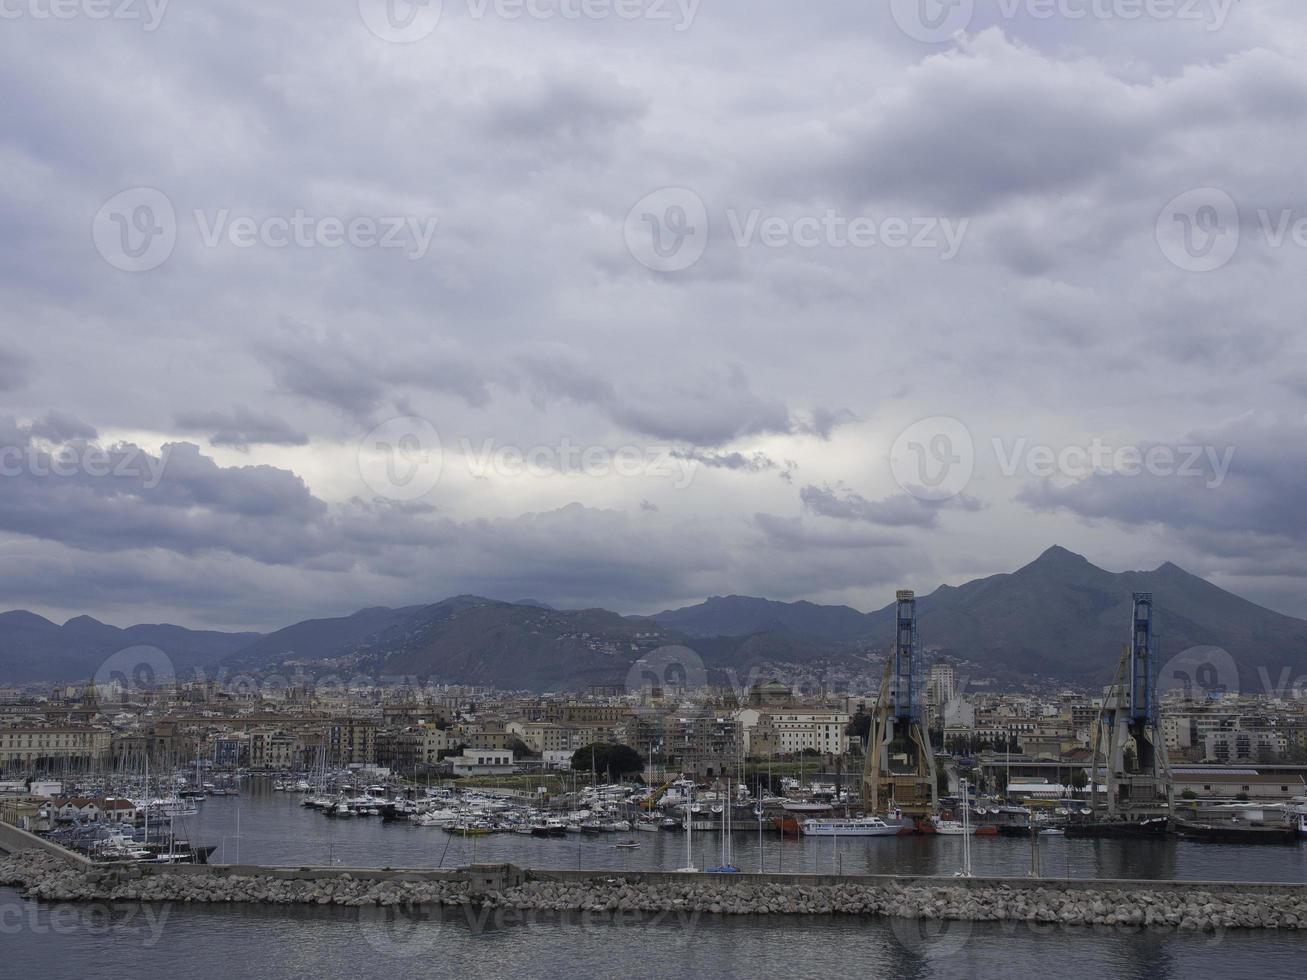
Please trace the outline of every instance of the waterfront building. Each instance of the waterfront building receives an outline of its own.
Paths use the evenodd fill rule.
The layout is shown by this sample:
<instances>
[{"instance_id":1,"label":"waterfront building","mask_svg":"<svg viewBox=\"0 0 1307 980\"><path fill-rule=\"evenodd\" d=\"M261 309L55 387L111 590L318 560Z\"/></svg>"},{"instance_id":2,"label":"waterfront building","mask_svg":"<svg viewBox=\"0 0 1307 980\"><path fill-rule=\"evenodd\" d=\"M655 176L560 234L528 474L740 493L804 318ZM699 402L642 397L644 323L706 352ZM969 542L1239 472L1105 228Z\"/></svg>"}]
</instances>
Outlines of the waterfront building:
<instances>
[{"instance_id":1,"label":"waterfront building","mask_svg":"<svg viewBox=\"0 0 1307 980\"><path fill-rule=\"evenodd\" d=\"M55 765L74 763L89 767L102 763L109 755L112 737L110 731L84 726L14 726L0 729L0 769L31 768L42 764Z\"/></svg>"},{"instance_id":2,"label":"waterfront building","mask_svg":"<svg viewBox=\"0 0 1307 980\"><path fill-rule=\"evenodd\" d=\"M513 753L508 750L482 749L465 749L460 756L451 757L448 761L452 764L453 773L457 776L507 775L516 771Z\"/></svg>"}]
</instances>

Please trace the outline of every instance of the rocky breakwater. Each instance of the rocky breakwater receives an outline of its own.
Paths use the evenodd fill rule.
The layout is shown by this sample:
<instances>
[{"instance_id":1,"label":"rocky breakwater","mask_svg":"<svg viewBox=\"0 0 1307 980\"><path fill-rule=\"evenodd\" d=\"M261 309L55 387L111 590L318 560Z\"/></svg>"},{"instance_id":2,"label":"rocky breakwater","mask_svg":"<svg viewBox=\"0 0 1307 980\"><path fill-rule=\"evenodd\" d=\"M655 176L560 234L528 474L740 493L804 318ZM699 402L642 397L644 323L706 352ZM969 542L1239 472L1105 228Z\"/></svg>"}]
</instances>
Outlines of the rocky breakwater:
<instances>
[{"instance_id":1,"label":"rocky breakwater","mask_svg":"<svg viewBox=\"0 0 1307 980\"><path fill-rule=\"evenodd\" d=\"M290 878L268 875L223 874L216 869L210 874L143 873L135 868L76 869L47 853L28 851L0 860L0 886L22 887L27 898L56 902L111 901L274 904L279 905L306 904L355 906L428 905L459 905L469 903L467 883L458 881L402 880L377 880L356 878L348 874Z\"/></svg>"},{"instance_id":2,"label":"rocky breakwater","mask_svg":"<svg viewBox=\"0 0 1307 980\"><path fill-rule=\"evenodd\" d=\"M50 901L117 901L344 905L349 906L468 905L524 911L602 913L627 912L740 915L847 915L909 919L1040 923L1079 926L1155 926L1201 931L1235 928L1307 929L1307 889L1208 884L1191 887L1045 882L1022 884L993 881L912 880L810 884L701 875L672 880L614 876L580 880L529 880L517 886L474 894L466 881L355 878L347 874L297 877L226 873L217 868L210 874L140 873L139 869L76 869L42 852L24 852L0 861L0 884L25 888L27 897Z\"/></svg>"},{"instance_id":3,"label":"rocky breakwater","mask_svg":"<svg viewBox=\"0 0 1307 980\"><path fill-rule=\"evenodd\" d=\"M1254 892L1225 886L1205 886L1199 889L1061 886L1057 882L1018 885L982 882L904 881L886 884L785 885L727 881L709 876L670 884L630 882L623 880L572 882L535 881L485 898L486 903L526 909L711 913L733 915L853 915L936 920L1057 923L1067 925L1157 926L1210 931L1225 928L1307 928L1307 889L1296 894Z\"/></svg>"}]
</instances>

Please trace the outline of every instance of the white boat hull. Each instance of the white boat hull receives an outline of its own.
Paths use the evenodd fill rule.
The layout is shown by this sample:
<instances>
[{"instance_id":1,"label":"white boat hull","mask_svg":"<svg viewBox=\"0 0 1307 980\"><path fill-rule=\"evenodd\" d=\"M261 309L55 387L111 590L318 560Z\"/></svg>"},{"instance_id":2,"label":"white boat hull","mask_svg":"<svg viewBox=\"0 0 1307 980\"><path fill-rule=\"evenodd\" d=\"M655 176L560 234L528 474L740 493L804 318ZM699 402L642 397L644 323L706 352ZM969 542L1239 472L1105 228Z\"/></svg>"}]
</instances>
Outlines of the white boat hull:
<instances>
[{"instance_id":1,"label":"white boat hull","mask_svg":"<svg viewBox=\"0 0 1307 980\"><path fill-rule=\"evenodd\" d=\"M896 836L899 832L899 827L886 824L881 820L805 820L800 825L801 832L806 836L825 837L871 837Z\"/></svg>"}]
</instances>

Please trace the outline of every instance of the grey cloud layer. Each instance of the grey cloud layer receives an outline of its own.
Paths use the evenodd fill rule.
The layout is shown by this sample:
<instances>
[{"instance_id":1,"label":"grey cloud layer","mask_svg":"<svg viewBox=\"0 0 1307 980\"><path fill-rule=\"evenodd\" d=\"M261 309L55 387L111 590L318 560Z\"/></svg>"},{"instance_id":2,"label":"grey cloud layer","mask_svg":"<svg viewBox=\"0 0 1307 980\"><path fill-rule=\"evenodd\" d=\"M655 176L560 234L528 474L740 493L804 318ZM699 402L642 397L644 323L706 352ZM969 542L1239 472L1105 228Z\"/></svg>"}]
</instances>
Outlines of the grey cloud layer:
<instances>
[{"instance_id":1,"label":"grey cloud layer","mask_svg":"<svg viewBox=\"0 0 1307 980\"><path fill-rule=\"evenodd\" d=\"M1303 208L1300 162L1307 153L1307 12L1294 5L1238 5L1221 31L1181 23L981 19L960 43L924 46L899 32L882 4L726 0L703 6L687 31L651 23L474 20L455 3L427 40L390 46L368 33L351 2L302 12L238 0L219 5L171 5L157 32L115 22L7 20L0 41L0 140L0 410L5 444L39 453L86 445L168 461L163 481L20 473L0 478L0 541L32 574L6 574L0 606L268 627L305 615L470 591L651 610L712 593L751 592L878 606L893 583L922 587L1013 567L1057 540L1117 568L1174 559L1288 611L1307 614L1301 497L1305 288L1303 251L1256 240L1256 209ZM1097 475L1076 483L996 480L982 471L963 496L939 506L902 494L887 465L888 446L910 422L956 416L975 432L1075 445L1098 433L1118 444L1169 441L1184 433L1238 446L1237 461L1221 488ZM403 414L432 419L454 471L459 440L503 446L666 446L699 466L693 485L676 491L648 480L461 484L451 478L419 505L381 502L358 482L351 450L372 426ZM220 212L262 220L299 210L321 217L401 216L438 221L429 252L417 261L383 250L205 245L199 229ZM730 215L972 219L955 259L909 249L738 245ZM1230 192L1248 225L1238 257L1218 273L1195 275L1169 266L1156 244L1156 217L1177 193L1210 184ZM176 251L154 272L126 275L100 259L87 232L98 207L125 187L162 189L179 216ZM689 187L705 201L711 234L702 261L682 274L656 274L633 259L622 234L631 206L661 187Z\"/></svg>"}]
</instances>

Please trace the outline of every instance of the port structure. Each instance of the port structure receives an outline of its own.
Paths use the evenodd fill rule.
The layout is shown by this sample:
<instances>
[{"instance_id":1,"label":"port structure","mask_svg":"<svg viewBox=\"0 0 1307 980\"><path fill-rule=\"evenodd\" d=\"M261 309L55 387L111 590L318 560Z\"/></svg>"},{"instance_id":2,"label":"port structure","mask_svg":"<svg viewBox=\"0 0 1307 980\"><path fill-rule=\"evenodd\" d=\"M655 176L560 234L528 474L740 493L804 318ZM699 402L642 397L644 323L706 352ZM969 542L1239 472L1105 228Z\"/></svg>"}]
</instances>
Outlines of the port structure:
<instances>
[{"instance_id":1,"label":"port structure","mask_svg":"<svg viewBox=\"0 0 1307 980\"><path fill-rule=\"evenodd\" d=\"M934 811L938 799L934 761L924 713L921 653L917 622L915 593L909 589L896 592L896 636L894 646L887 661L869 735L864 759L863 798L873 815L895 806L906 815L923 816Z\"/></svg>"},{"instance_id":2,"label":"port structure","mask_svg":"<svg viewBox=\"0 0 1307 980\"><path fill-rule=\"evenodd\" d=\"M1172 782L1160 714L1160 696L1157 689L1159 638L1152 593L1138 592L1133 593L1130 640L1125 646L1112 683L1104 697L1092 734L1091 803L1096 812L1104 807L1111 818L1131 814L1149 815L1172 810Z\"/></svg>"}]
</instances>

